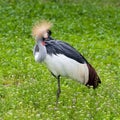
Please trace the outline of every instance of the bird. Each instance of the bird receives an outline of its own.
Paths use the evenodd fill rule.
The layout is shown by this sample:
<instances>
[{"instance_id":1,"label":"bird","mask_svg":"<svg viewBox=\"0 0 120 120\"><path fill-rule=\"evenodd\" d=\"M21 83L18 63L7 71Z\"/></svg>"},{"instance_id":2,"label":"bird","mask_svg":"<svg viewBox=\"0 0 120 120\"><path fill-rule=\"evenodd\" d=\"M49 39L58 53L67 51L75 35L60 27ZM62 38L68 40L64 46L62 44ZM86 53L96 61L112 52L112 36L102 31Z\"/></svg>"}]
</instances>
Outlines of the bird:
<instances>
[{"instance_id":1,"label":"bird","mask_svg":"<svg viewBox=\"0 0 120 120\"><path fill-rule=\"evenodd\" d=\"M57 95L57 101L56 99L57 103L60 96L61 91L60 78L61 76L69 78L77 81L88 87L92 85L93 89L97 88L98 86L101 82L100 78L97 73L93 66L86 60L82 54L69 44L66 42L59 40L53 39L51 36L52 33L50 29L52 25L50 22L46 21L43 21L34 25L32 30L32 34L35 39L36 42L35 45L33 49L33 53L35 61L39 63L43 63L44 62L53 76L57 79L58 84Z\"/></svg>"}]
</instances>

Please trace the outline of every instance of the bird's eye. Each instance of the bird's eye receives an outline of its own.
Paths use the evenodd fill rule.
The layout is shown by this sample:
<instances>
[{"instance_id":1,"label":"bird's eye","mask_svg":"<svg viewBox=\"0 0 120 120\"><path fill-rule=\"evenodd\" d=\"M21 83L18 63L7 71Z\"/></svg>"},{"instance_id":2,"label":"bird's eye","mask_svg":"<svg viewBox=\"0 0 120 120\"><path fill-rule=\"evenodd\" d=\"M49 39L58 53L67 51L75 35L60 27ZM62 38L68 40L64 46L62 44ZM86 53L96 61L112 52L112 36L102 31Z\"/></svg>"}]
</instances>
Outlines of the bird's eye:
<instances>
[{"instance_id":1,"label":"bird's eye","mask_svg":"<svg viewBox=\"0 0 120 120\"><path fill-rule=\"evenodd\" d=\"M45 41L45 38L43 36L42 40Z\"/></svg>"}]
</instances>

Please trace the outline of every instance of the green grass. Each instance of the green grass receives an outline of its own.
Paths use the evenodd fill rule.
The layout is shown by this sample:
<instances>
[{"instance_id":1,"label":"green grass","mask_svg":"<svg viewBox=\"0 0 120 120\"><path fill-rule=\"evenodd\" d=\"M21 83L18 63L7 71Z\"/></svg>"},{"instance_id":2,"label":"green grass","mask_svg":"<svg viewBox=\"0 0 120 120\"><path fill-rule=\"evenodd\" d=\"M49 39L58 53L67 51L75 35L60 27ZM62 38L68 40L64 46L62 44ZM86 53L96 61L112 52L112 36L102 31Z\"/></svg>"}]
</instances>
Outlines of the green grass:
<instances>
[{"instance_id":1,"label":"green grass","mask_svg":"<svg viewBox=\"0 0 120 120\"><path fill-rule=\"evenodd\" d=\"M1 0L0 3L0 72L0 120L69 120L120 120L120 0L74 0L74 2L71 0L57 0L45 0L47 1L41 0ZM55 105L56 99L57 82L53 76L49 72L44 64L39 64L35 62L33 56L32 51L34 44L34 40L31 35L31 31L33 24L37 21L42 19L49 20L54 24L52 29L53 33L53 37L67 42L73 46L86 57L89 62L95 67L102 81L102 83L97 90L90 89L70 79L64 78L61 79L61 86L62 92L60 97L58 106Z\"/></svg>"}]
</instances>

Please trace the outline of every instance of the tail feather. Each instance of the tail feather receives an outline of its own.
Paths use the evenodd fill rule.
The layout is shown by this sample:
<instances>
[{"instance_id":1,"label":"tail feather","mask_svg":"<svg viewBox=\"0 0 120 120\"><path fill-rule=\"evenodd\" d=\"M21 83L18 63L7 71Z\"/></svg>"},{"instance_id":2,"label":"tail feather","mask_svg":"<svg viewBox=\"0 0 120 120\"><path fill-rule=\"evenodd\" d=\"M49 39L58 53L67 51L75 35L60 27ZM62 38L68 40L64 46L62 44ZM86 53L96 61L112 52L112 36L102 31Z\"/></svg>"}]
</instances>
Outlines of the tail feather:
<instances>
[{"instance_id":1,"label":"tail feather","mask_svg":"<svg viewBox=\"0 0 120 120\"><path fill-rule=\"evenodd\" d=\"M93 86L94 89L98 87L96 86L100 85L98 84L101 83L101 81L94 68L89 64L87 64L89 72L89 76L88 83L87 82L86 86Z\"/></svg>"}]
</instances>

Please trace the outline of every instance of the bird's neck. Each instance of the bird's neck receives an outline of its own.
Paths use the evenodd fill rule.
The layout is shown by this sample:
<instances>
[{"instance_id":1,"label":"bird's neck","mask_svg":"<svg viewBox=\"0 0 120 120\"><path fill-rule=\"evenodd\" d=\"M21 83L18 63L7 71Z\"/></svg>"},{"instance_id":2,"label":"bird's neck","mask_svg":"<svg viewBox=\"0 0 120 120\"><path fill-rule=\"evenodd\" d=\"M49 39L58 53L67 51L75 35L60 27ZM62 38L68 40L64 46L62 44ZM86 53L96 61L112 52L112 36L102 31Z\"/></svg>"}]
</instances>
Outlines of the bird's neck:
<instances>
[{"instance_id":1,"label":"bird's neck","mask_svg":"<svg viewBox=\"0 0 120 120\"><path fill-rule=\"evenodd\" d=\"M45 45L45 42L43 41L38 41L37 44L39 51L35 53L37 53L37 57L36 58L38 59L35 59L39 62L40 62L44 61L45 57L46 57L47 53Z\"/></svg>"},{"instance_id":2,"label":"bird's neck","mask_svg":"<svg viewBox=\"0 0 120 120\"><path fill-rule=\"evenodd\" d=\"M45 46L45 42L43 41L41 41L42 46Z\"/></svg>"},{"instance_id":3,"label":"bird's neck","mask_svg":"<svg viewBox=\"0 0 120 120\"><path fill-rule=\"evenodd\" d=\"M43 51L46 50L45 46L45 42L43 41L38 41L37 45L38 45L40 53L41 52Z\"/></svg>"}]
</instances>

